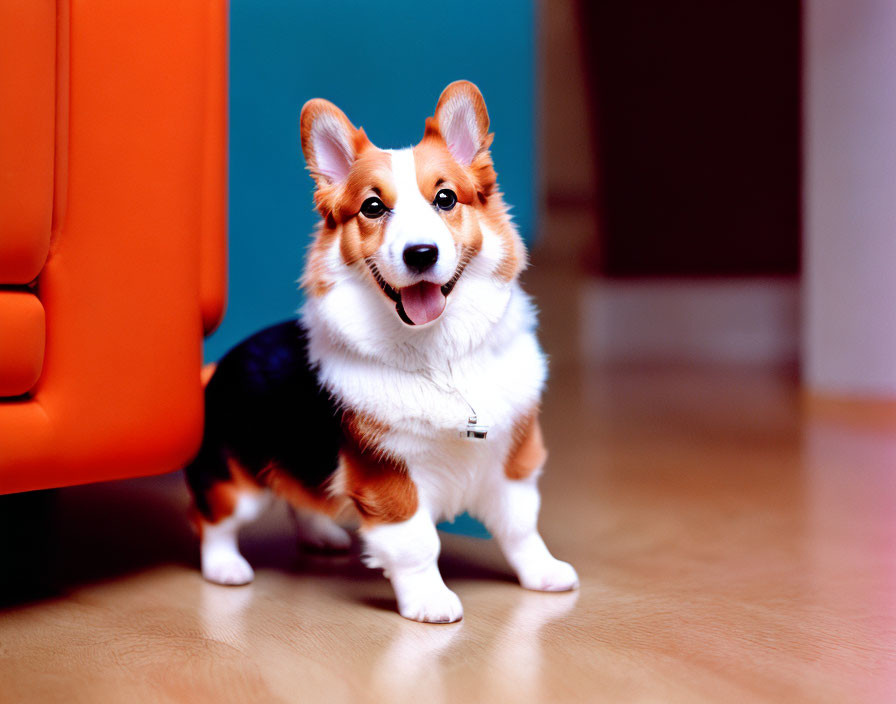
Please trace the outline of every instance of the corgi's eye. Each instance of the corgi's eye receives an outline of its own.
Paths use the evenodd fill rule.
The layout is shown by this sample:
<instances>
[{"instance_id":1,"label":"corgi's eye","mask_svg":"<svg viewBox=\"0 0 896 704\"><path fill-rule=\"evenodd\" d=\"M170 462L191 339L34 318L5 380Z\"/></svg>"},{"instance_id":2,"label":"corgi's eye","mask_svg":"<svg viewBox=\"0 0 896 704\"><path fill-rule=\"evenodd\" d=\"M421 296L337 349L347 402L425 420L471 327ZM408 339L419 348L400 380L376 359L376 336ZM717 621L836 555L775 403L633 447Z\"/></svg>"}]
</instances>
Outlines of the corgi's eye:
<instances>
[{"instance_id":1,"label":"corgi's eye","mask_svg":"<svg viewBox=\"0 0 896 704\"><path fill-rule=\"evenodd\" d=\"M368 218L375 219L380 217L386 212L386 208L383 202L378 197L370 197L363 202L361 206L360 212Z\"/></svg>"},{"instance_id":2,"label":"corgi's eye","mask_svg":"<svg viewBox=\"0 0 896 704\"><path fill-rule=\"evenodd\" d=\"M453 209L457 202L457 196L455 192L449 189L441 189L436 195L433 204L439 209L447 211Z\"/></svg>"}]
</instances>

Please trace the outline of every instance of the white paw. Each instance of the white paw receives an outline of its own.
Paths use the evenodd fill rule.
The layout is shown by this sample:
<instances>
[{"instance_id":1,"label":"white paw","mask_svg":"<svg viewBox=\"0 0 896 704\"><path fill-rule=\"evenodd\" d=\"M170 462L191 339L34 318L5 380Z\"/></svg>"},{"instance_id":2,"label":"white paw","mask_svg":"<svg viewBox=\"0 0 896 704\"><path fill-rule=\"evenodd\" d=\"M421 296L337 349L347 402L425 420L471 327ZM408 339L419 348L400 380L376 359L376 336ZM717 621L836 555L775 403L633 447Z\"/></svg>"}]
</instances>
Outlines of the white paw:
<instances>
[{"instance_id":1,"label":"white paw","mask_svg":"<svg viewBox=\"0 0 896 704\"><path fill-rule=\"evenodd\" d=\"M576 589L579 585L579 580L576 571L569 563L552 558L532 564L528 564L520 570L518 575L521 585L528 589L539 591L551 591L556 592Z\"/></svg>"},{"instance_id":2,"label":"white paw","mask_svg":"<svg viewBox=\"0 0 896 704\"><path fill-rule=\"evenodd\" d=\"M242 585L250 583L254 578L254 571L247 561L239 554L218 554L202 561L202 574L205 579L216 584L227 585Z\"/></svg>"},{"instance_id":3,"label":"white paw","mask_svg":"<svg viewBox=\"0 0 896 704\"><path fill-rule=\"evenodd\" d=\"M463 616L463 608L457 595L445 586L438 590L428 590L424 593L407 594L399 600L399 611L402 616L411 620L430 623L449 623L461 620Z\"/></svg>"}]
</instances>

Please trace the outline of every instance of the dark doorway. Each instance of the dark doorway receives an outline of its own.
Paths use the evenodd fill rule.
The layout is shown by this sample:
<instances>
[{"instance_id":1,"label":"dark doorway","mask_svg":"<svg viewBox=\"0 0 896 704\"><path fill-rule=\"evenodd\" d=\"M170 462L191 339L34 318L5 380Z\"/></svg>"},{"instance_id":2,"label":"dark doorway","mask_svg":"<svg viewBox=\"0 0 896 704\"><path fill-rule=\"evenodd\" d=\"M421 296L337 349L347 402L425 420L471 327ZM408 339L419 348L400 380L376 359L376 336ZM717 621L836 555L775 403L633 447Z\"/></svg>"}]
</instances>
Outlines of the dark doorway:
<instances>
[{"instance_id":1,"label":"dark doorway","mask_svg":"<svg viewBox=\"0 0 896 704\"><path fill-rule=\"evenodd\" d=\"M602 184L602 273L609 276L689 276L790 275L798 273L800 257L800 3L793 0L740 0L723 2L692 0L583 1L585 39L593 72L598 156Z\"/></svg>"}]
</instances>

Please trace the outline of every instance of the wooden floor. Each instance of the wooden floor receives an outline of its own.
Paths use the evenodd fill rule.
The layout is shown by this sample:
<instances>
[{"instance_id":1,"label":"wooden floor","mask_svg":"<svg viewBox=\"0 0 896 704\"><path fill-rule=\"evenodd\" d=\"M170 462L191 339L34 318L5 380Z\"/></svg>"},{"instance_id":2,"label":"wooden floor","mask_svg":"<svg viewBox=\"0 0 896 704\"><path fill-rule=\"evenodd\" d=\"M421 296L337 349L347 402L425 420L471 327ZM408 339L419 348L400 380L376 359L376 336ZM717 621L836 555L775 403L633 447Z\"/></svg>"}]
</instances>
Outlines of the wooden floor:
<instances>
[{"instance_id":1,"label":"wooden floor","mask_svg":"<svg viewBox=\"0 0 896 704\"><path fill-rule=\"evenodd\" d=\"M385 579L359 565L357 555L333 558L298 552L285 512L279 510L247 536L243 548L258 572L253 586L230 588L203 583L196 566L196 547L185 519L187 494L178 475L5 499L5 593L0 615L0 702L134 702L566 702L896 702L896 415L889 406L803 404L790 372L763 369L589 368L558 349L544 415L551 456L544 488L543 531L555 554L577 566L583 584L579 593L539 594L519 589L491 542L445 535L442 564L446 581L463 599L466 617L460 624L434 627L400 619ZM563 321L545 321L552 344L571 344L556 329ZM53 517L43 531L40 516Z\"/></svg>"}]
</instances>

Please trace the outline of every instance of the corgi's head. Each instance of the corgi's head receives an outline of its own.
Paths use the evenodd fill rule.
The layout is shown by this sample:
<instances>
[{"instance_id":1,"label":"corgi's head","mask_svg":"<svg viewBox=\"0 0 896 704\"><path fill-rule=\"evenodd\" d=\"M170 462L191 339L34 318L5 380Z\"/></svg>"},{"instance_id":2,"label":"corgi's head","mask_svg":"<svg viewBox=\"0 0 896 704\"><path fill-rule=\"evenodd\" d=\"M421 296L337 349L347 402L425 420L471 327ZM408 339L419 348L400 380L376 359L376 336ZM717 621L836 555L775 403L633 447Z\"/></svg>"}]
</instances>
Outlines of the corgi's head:
<instances>
[{"instance_id":1,"label":"corgi's head","mask_svg":"<svg viewBox=\"0 0 896 704\"><path fill-rule=\"evenodd\" d=\"M309 253L303 282L309 299L317 299L331 323L345 334L353 332L366 338L382 336L433 336L444 338L448 328L462 326L467 336L479 337L498 321L510 297L510 285L525 266L525 250L499 192L490 152L489 118L481 92L472 83L461 81L450 84L439 97L434 116L426 119L423 139L411 149L381 150L332 103L318 98L307 102L301 113L301 143L307 164L316 185L314 201L323 219ZM376 330L359 332L365 325Z\"/></svg>"}]
</instances>

